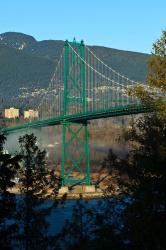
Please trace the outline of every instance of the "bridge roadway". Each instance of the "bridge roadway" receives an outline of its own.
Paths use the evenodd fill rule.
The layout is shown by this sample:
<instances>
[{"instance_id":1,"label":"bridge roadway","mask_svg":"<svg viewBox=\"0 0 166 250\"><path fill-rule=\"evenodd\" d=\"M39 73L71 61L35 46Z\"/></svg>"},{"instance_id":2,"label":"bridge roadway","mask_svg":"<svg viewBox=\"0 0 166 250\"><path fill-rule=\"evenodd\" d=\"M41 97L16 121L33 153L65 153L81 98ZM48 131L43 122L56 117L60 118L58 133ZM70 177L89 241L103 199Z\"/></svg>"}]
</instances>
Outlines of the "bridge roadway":
<instances>
[{"instance_id":1,"label":"bridge roadway","mask_svg":"<svg viewBox=\"0 0 166 250\"><path fill-rule=\"evenodd\" d=\"M8 134L16 132L19 130L24 130L28 128L33 128L50 126L59 125L66 121L66 122L77 123L84 123L90 120L104 118L122 116L127 115L144 113L152 111L152 109L142 104L138 104L136 105L128 105L122 106L110 107L109 109L83 113L70 114L70 115L54 117L46 119L40 120L36 120L19 125L11 127L2 127L0 128L0 132L5 133L3 134Z\"/></svg>"}]
</instances>

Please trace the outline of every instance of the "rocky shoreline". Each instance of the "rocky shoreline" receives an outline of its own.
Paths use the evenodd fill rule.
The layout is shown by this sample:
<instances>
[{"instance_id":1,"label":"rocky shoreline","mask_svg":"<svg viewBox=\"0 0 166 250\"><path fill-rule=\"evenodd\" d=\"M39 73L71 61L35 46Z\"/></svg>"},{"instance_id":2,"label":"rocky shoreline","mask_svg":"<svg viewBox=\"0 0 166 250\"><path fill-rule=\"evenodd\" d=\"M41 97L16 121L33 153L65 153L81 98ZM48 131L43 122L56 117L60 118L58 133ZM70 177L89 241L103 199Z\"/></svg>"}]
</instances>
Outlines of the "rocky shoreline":
<instances>
[{"instance_id":1,"label":"rocky shoreline","mask_svg":"<svg viewBox=\"0 0 166 250\"><path fill-rule=\"evenodd\" d=\"M91 199L104 198L105 195L104 194L105 192L99 188L93 190L95 191L93 192L86 190L85 190L84 186L78 186L73 189L74 190L69 190L65 192L65 189L64 192L63 192L59 190L58 195L57 193L56 199L61 199L65 197L65 199L69 200L80 199L80 197L84 199ZM20 192L19 188L15 187L15 188L10 189L10 192L17 194L20 194ZM51 190L48 190L49 193L51 193ZM106 194L109 195L111 196L111 194Z\"/></svg>"}]
</instances>

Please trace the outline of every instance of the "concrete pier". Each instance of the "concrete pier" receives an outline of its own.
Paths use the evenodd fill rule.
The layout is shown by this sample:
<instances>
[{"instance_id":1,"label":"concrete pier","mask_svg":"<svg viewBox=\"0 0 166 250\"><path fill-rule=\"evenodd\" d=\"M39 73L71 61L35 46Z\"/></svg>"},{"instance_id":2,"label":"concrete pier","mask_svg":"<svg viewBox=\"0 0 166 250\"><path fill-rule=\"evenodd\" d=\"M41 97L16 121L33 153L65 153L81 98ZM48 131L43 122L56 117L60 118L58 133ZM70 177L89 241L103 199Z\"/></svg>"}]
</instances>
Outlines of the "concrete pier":
<instances>
[{"instance_id":1,"label":"concrete pier","mask_svg":"<svg viewBox=\"0 0 166 250\"><path fill-rule=\"evenodd\" d=\"M67 198L70 199L78 199L81 195L84 198L88 198L88 199L92 198L96 198L104 196L101 190L96 189L94 185L79 185L77 186L76 186L71 189L66 186L62 187L59 189L58 198L60 198L65 194L67 194Z\"/></svg>"},{"instance_id":2,"label":"concrete pier","mask_svg":"<svg viewBox=\"0 0 166 250\"><path fill-rule=\"evenodd\" d=\"M96 191L96 189L94 185L84 185L86 186L82 186L82 189L83 193L95 193Z\"/></svg>"},{"instance_id":3,"label":"concrete pier","mask_svg":"<svg viewBox=\"0 0 166 250\"><path fill-rule=\"evenodd\" d=\"M67 186L64 186L60 188L59 191L59 195L62 195L66 193L69 193L69 190Z\"/></svg>"}]
</instances>

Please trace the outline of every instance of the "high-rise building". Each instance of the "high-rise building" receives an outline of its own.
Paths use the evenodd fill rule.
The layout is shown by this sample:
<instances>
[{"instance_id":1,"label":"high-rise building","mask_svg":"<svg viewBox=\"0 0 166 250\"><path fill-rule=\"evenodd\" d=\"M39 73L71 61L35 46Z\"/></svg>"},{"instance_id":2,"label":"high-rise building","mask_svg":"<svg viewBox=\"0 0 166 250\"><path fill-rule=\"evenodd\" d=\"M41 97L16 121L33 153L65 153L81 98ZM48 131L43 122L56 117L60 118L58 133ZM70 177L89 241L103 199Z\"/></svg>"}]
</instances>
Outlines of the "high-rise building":
<instances>
[{"instance_id":1,"label":"high-rise building","mask_svg":"<svg viewBox=\"0 0 166 250\"><path fill-rule=\"evenodd\" d=\"M19 109L17 109L12 107L8 109L5 109L5 118L14 118L14 119L19 117Z\"/></svg>"},{"instance_id":2,"label":"high-rise building","mask_svg":"<svg viewBox=\"0 0 166 250\"><path fill-rule=\"evenodd\" d=\"M24 119L31 119L38 118L39 114L38 116L38 111L34 110L27 110L29 111L24 111Z\"/></svg>"}]
</instances>

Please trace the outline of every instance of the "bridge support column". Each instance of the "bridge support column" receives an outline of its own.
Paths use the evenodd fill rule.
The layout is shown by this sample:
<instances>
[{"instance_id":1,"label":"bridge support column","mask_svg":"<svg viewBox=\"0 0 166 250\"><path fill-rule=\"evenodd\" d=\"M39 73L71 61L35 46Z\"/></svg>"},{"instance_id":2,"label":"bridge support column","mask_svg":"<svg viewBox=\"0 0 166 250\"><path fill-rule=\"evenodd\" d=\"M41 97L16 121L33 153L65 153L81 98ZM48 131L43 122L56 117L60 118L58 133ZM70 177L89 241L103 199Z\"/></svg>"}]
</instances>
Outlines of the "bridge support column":
<instances>
[{"instance_id":1,"label":"bridge support column","mask_svg":"<svg viewBox=\"0 0 166 250\"><path fill-rule=\"evenodd\" d=\"M68 184L75 185L73 184L85 183L86 185L90 185L90 164L89 149L88 130L88 126L87 122L83 123L73 123L65 122L65 120L62 124L62 149L61 168L61 172L62 186L64 186Z\"/></svg>"}]
</instances>

